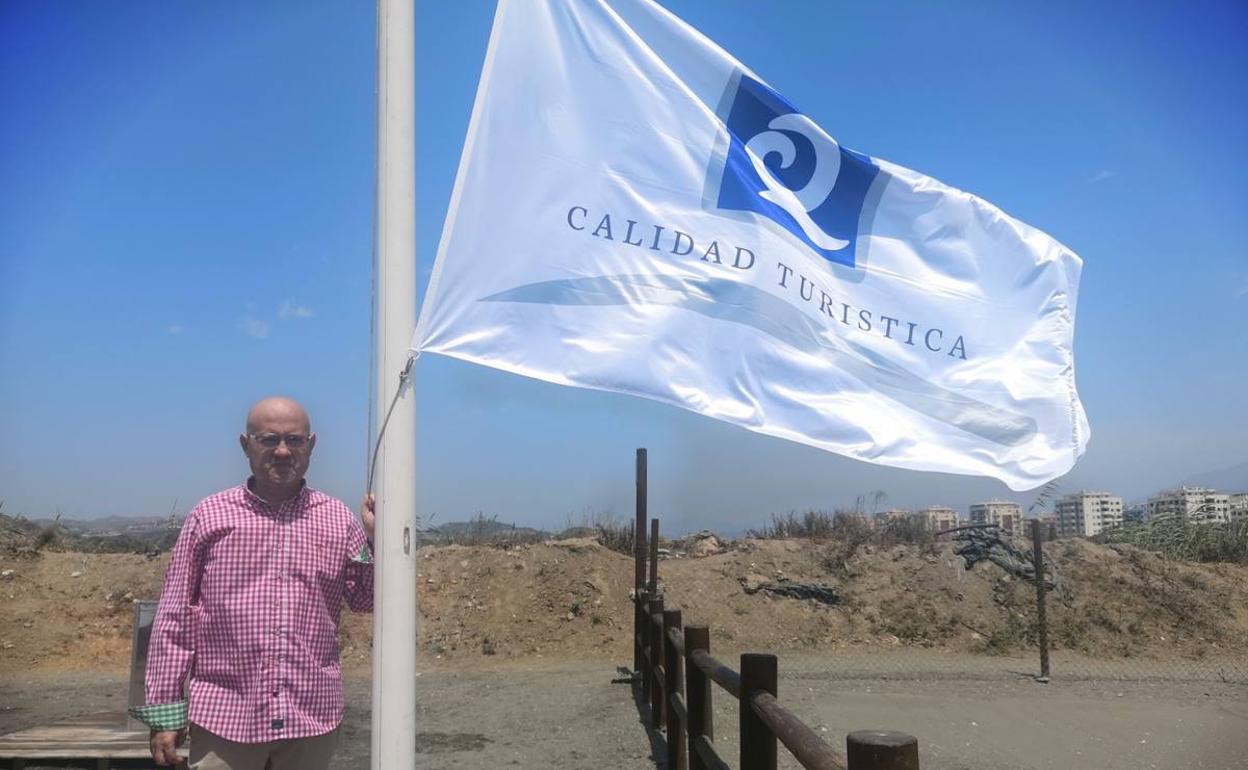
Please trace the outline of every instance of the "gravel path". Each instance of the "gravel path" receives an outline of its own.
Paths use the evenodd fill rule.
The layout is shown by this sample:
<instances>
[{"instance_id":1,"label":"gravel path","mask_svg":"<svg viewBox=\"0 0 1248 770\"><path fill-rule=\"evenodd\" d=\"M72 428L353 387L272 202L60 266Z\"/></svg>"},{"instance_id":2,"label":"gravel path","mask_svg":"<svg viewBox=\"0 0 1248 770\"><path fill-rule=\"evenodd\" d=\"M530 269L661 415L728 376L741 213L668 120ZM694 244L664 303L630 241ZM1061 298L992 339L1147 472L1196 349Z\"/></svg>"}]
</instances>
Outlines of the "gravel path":
<instances>
[{"instance_id":1,"label":"gravel path","mask_svg":"<svg viewBox=\"0 0 1248 770\"><path fill-rule=\"evenodd\" d=\"M959 675L953 666L927 677L874 675L870 678L848 678L831 670L826 657L785 656L781 660L780 701L842 749L846 731L868 728L898 729L919 736L923 770L1024 770L1189 768L1248 769L1248 688L1241 685L1174 681L1057 681L1045 686L1005 670L984 676ZM662 766L663 738L646 730L628 685L610 683L619 673L610 663L544 663L531 668L514 667L492 672L427 671L418 676L418 767L433 770L509 767L566 770L589 768L651 769ZM125 690L124 675L116 674L31 674L0 679L0 732L107 711L119 713ZM364 671L348 680L348 713L337 768L368 768L370 680ZM735 765L736 702L721 693L715 704L718 744ZM797 764L783 755L779 767L795 768Z\"/></svg>"}]
</instances>

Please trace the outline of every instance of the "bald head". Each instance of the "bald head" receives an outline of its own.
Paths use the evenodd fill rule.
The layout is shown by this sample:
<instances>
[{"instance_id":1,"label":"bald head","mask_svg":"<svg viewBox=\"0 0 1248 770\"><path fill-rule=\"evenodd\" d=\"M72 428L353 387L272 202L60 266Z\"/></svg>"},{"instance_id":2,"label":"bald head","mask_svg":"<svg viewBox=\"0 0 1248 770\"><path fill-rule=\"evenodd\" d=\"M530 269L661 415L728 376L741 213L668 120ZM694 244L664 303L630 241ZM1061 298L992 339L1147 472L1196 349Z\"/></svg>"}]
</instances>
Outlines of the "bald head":
<instances>
[{"instance_id":1,"label":"bald head","mask_svg":"<svg viewBox=\"0 0 1248 770\"><path fill-rule=\"evenodd\" d=\"M294 400L284 397L270 397L257 402L248 412L244 434L240 436L240 443L251 465L253 491L276 506L299 492L316 442L306 411Z\"/></svg>"},{"instance_id":2,"label":"bald head","mask_svg":"<svg viewBox=\"0 0 1248 770\"><path fill-rule=\"evenodd\" d=\"M311 433L310 419L302 406L292 399L281 396L274 396L260 400L252 406L247 415L245 426L245 433L281 432L296 432L306 434ZM270 427L273 423L279 423L288 428L294 424L294 429L285 431L275 430Z\"/></svg>"}]
</instances>

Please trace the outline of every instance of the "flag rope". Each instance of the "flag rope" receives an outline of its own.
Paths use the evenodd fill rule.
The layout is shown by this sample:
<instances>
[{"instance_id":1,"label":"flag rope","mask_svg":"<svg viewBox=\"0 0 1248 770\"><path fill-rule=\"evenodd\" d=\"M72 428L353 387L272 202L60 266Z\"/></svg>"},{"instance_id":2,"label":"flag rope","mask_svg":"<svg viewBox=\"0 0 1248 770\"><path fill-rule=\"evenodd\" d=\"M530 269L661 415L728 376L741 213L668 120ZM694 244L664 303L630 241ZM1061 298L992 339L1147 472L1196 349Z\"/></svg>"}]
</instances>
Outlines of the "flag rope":
<instances>
[{"instance_id":1,"label":"flag rope","mask_svg":"<svg viewBox=\"0 0 1248 770\"><path fill-rule=\"evenodd\" d=\"M392 399L379 428L377 438L372 450L366 489L366 494L372 493L378 454L389 420L398 400L410 378L410 373L415 361L420 355L419 351L412 351L409 356L405 365L399 376L399 382Z\"/></svg>"}]
</instances>

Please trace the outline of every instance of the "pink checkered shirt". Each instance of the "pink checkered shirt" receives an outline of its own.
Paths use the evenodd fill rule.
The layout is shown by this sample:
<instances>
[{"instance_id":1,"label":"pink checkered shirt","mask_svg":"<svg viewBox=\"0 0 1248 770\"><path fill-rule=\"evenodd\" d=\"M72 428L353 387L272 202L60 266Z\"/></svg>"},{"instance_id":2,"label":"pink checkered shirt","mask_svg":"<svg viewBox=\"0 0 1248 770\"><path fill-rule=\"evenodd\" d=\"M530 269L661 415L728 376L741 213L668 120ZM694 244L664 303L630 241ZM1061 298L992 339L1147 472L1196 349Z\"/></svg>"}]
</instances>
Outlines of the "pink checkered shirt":
<instances>
[{"instance_id":1,"label":"pink checkered shirt","mask_svg":"<svg viewBox=\"0 0 1248 770\"><path fill-rule=\"evenodd\" d=\"M343 603L356 611L371 611L373 602L373 567L365 533L355 514L340 501L305 486L296 497L275 509L242 485L205 498L189 513L171 557L152 631L146 675L147 704L161 704L185 700L184 683L189 677L190 721L234 742L255 743L323 734L336 728L344 714L344 701L337 634Z\"/></svg>"}]
</instances>

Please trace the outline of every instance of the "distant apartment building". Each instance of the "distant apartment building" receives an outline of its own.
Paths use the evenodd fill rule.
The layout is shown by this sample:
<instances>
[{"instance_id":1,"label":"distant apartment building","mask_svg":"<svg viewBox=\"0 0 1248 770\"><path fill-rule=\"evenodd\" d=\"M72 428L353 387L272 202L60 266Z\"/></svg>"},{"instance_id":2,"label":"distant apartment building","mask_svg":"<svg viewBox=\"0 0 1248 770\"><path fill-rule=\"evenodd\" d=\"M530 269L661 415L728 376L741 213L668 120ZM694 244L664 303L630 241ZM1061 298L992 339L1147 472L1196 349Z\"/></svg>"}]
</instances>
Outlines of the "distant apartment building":
<instances>
[{"instance_id":1,"label":"distant apartment building","mask_svg":"<svg viewBox=\"0 0 1248 770\"><path fill-rule=\"evenodd\" d=\"M1235 521L1248 519L1248 492L1243 493L1238 493L1229 495L1228 508L1229 517L1231 521Z\"/></svg>"},{"instance_id":2,"label":"distant apartment building","mask_svg":"<svg viewBox=\"0 0 1248 770\"><path fill-rule=\"evenodd\" d=\"M1124 507L1123 518L1123 524L1139 524L1145 522L1148 517L1148 507L1147 503L1134 503Z\"/></svg>"},{"instance_id":3,"label":"distant apartment building","mask_svg":"<svg viewBox=\"0 0 1248 770\"><path fill-rule=\"evenodd\" d=\"M1080 491L1060 498L1056 504L1059 534L1063 537L1091 537L1108 530L1121 527L1124 517L1124 499L1105 492Z\"/></svg>"},{"instance_id":4,"label":"distant apartment building","mask_svg":"<svg viewBox=\"0 0 1248 770\"><path fill-rule=\"evenodd\" d=\"M893 522L906 520L912 517L913 513L908 509L889 509L875 514L875 523L877 527L884 527Z\"/></svg>"},{"instance_id":5,"label":"distant apartment building","mask_svg":"<svg viewBox=\"0 0 1248 770\"><path fill-rule=\"evenodd\" d=\"M1222 523L1230 521L1230 495L1206 488L1186 486L1164 491L1148 501L1149 519L1154 522L1165 521L1178 521L1190 523Z\"/></svg>"},{"instance_id":6,"label":"distant apartment building","mask_svg":"<svg viewBox=\"0 0 1248 770\"><path fill-rule=\"evenodd\" d=\"M1013 502L993 500L988 502L971 505L969 511L971 524L995 524L1008 534L1023 534L1022 515L1021 505Z\"/></svg>"},{"instance_id":7,"label":"distant apartment building","mask_svg":"<svg viewBox=\"0 0 1248 770\"><path fill-rule=\"evenodd\" d=\"M940 506L929 506L918 511L915 515L924 522L925 527L932 532L939 532L959 526L961 522L958 512L952 508Z\"/></svg>"}]
</instances>

